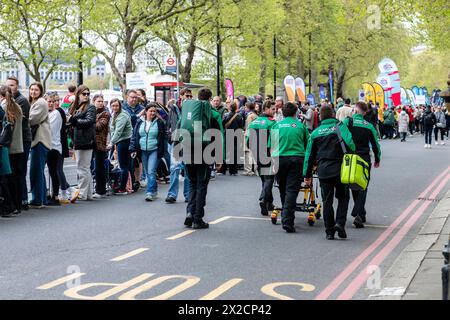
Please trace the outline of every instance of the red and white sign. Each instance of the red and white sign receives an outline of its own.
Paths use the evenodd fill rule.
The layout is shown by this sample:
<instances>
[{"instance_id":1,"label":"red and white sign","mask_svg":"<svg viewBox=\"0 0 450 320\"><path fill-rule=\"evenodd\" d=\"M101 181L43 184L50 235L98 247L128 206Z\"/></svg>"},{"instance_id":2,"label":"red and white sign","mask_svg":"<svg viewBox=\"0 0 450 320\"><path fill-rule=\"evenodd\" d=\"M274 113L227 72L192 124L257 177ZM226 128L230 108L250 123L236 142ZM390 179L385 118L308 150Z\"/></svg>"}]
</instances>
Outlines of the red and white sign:
<instances>
[{"instance_id":1,"label":"red and white sign","mask_svg":"<svg viewBox=\"0 0 450 320\"><path fill-rule=\"evenodd\" d=\"M167 67L172 68L177 66L176 58L172 57L169 57L165 59L165 63L166 69Z\"/></svg>"}]
</instances>

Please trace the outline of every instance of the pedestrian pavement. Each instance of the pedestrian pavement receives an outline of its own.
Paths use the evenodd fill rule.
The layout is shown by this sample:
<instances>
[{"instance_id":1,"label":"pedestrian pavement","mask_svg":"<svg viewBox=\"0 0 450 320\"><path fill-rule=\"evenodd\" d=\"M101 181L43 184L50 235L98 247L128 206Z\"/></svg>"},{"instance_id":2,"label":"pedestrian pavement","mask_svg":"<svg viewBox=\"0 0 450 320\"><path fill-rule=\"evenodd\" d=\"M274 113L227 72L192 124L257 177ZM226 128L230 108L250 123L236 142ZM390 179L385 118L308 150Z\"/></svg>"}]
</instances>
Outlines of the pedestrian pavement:
<instances>
[{"instance_id":1,"label":"pedestrian pavement","mask_svg":"<svg viewBox=\"0 0 450 320\"><path fill-rule=\"evenodd\" d=\"M381 289L378 293L369 296L368 300L442 300L442 286L441 269L444 265L444 258L442 252L445 245L449 243L450 239L450 189L439 203L430 216L427 221L413 241L408 245L398 257L381 281Z\"/></svg>"}]
</instances>

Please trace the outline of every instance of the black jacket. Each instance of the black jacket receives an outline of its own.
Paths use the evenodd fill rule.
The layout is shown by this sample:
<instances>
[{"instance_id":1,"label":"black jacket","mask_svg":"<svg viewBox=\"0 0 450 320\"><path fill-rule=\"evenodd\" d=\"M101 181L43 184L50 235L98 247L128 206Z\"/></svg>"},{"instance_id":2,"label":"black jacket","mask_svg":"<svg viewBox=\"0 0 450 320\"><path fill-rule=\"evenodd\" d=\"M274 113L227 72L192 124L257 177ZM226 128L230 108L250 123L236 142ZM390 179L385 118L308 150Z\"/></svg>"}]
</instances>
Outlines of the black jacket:
<instances>
[{"instance_id":1,"label":"black jacket","mask_svg":"<svg viewBox=\"0 0 450 320\"><path fill-rule=\"evenodd\" d=\"M66 116L65 111L61 108L59 108L55 109L59 112L62 119L62 124L60 134L61 143L62 147L62 154L63 158L67 158L70 156L69 151L68 144L67 129L66 120Z\"/></svg>"},{"instance_id":2,"label":"black jacket","mask_svg":"<svg viewBox=\"0 0 450 320\"><path fill-rule=\"evenodd\" d=\"M170 106L170 109L167 122L166 130L168 141L169 143L173 142L171 140L171 136L173 132L177 129L177 124L179 119L181 115L181 110L178 106L174 105Z\"/></svg>"},{"instance_id":3,"label":"black jacket","mask_svg":"<svg viewBox=\"0 0 450 320\"><path fill-rule=\"evenodd\" d=\"M24 142L32 142L32 136L29 121L30 104L28 100L18 91L14 96L15 102L21 107L23 115L22 126L23 143Z\"/></svg>"},{"instance_id":4,"label":"black jacket","mask_svg":"<svg viewBox=\"0 0 450 320\"><path fill-rule=\"evenodd\" d=\"M96 113L96 109L94 105L90 105L86 110L82 112L78 111L70 118L70 122L73 129L73 138L72 138L75 150L87 150L94 149L95 143L95 131Z\"/></svg>"},{"instance_id":5,"label":"black jacket","mask_svg":"<svg viewBox=\"0 0 450 320\"><path fill-rule=\"evenodd\" d=\"M158 144L158 159L162 158L164 156L165 144L165 134L166 134L164 122L159 119L157 119L158 131L157 146ZM144 122L143 120L139 119L136 124L135 128L133 129L133 133L130 144L129 151L132 152L140 152L141 150L139 142L140 138L139 133L140 127Z\"/></svg>"},{"instance_id":6,"label":"black jacket","mask_svg":"<svg viewBox=\"0 0 450 320\"><path fill-rule=\"evenodd\" d=\"M228 129L232 129L234 130L239 129L243 129L244 127L244 121L242 116L239 111L237 115L235 118L228 128L225 128L225 126L231 119L236 113L234 112L230 112L223 118L223 122L222 122L224 130Z\"/></svg>"},{"instance_id":7,"label":"black jacket","mask_svg":"<svg viewBox=\"0 0 450 320\"><path fill-rule=\"evenodd\" d=\"M421 122L424 127L429 128L433 128L433 127L436 123L436 117L434 113L430 110L426 110L423 114L422 117ZM429 116L432 123L426 124L426 120L427 116L428 118Z\"/></svg>"},{"instance_id":8,"label":"black jacket","mask_svg":"<svg viewBox=\"0 0 450 320\"><path fill-rule=\"evenodd\" d=\"M381 150L378 141L377 137L377 133L375 129L372 124L360 115L355 115L351 118L345 119L344 122L347 126L352 135L353 140L356 148L355 153L365 160L370 166L371 163L370 148L371 146L375 157L375 162L378 163L380 162L381 154ZM368 122L362 121L364 120Z\"/></svg>"}]
</instances>

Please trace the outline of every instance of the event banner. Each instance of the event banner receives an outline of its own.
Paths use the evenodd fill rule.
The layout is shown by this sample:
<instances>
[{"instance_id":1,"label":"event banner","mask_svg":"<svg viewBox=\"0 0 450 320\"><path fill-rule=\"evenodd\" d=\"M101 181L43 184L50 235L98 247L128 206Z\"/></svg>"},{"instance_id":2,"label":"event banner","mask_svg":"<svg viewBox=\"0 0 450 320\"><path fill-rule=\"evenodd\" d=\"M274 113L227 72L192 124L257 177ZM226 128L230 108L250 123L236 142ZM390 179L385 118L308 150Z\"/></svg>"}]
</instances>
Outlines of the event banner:
<instances>
[{"instance_id":1,"label":"event banner","mask_svg":"<svg viewBox=\"0 0 450 320\"><path fill-rule=\"evenodd\" d=\"M386 75L379 75L376 82L382 86L384 93L384 97L385 105L389 106L388 107L392 106L391 93L391 89L392 89L390 77Z\"/></svg>"},{"instance_id":2,"label":"event banner","mask_svg":"<svg viewBox=\"0 0 450 320\"><path fill-rule=\"evenodd\" d=\"M410 103L407 93L407 92L402 86L401 88L401 104L404 105L409 105Z\"/></svg>"},{"instance_id":3,"label":"event banner","mask_svg":"<svg viewBox=\"0 0 450 320\"><path fill-rule=\"evenodd\" d=\"M415 106L416 104L416 102L415 95L411 89L406 89L406 91L408 96L409 102L410 100L411 105Z\"/></svg>"},{"instance_id":4,"label":"event banner","mask_svg":"<svg viewBox=\"0 0 450 320\"><path fill-rule=\"evenodd\" d=\"M234 98L234 86L232 80L228 78L225 79L225 84L227 95L227 97L231 99L232 101Z\"/></svg>"},{"instance_id":5,"label":"event banner","mask_svg":"<svg viewBox=\"0 0 450 320\"><path fill-rule=\"evenodd\" d=\"M362 84L364 91L364 96L365 102L369 102L370 101L375 102L375 96L376 98L375 91L375 90L371 83L365 82Z\"/></svg>"},{"instance_id":6,"label":"event banner","mask_svg":"<svg viewBox=\"0 0 450 320\"><path fill-rule=\"evenodd\" d=\"M296 88L294 76L289 75L285 77L284 81L284 85L288 101L291 102L295 102L295 92Z\"/></svg>"},{"instance_id":7,"label":"event banner","mask_svg":"<svg viewBox=\"0 0 450 320\"><path fill-rule=\"evenodd\" d=\"M316 103L314 95L310 93L310 94L307 95L307 99L312 106L316 105Z\"/></svg>"},{"instance_id":8,"label":"event banner","mask_svg":"<svg viewBox=\"0 0 450 320\"><path fill-rule=\"evenodd\" d=\"M330 102L333 103L334 103L334 99L333 84L333 73L331 69L329 72L329 77L330 93Z\"/></svg>"},{"instance_id":9,"label":"event banner","mask_svg":"<svg viewBox=\"0 0 450 320\"><path fill-rule=\"evenodd\" d=\"M388 76L390 81L390 86L387 88L382 87L387 91L390 91L390 95L393 105L397 106L401 105L401 89L399 71L394 61L388 58L383 58L380 62L378 66L380 71L380 76ZM383 83L376 81L379 82L383 87Z\"/></svg>"},{"instance_id":10,"label":"event banner","mask_svg":"<svg viewBox=\"0 0 450 320\"><path fill-rule=\"evenodd\" d=\"M372 83L372 85L375 91L375 103L377 103L377 101L379 105L384 111L385 105L384 92L383 88L379 83L375 82L376 83Z\"/></svg>"},{"instance_id":11,"label":"event banner","mask_svg":"<svg viewBox=\"0 0 450 320\"><path fill-rule=\"evenodd\" d=\"M319 87L319 96L321 100L324 99L326 99L325 89L324 85L321 84Z\"/></svg>"},{"instance_id":12,"label":"event banner","mask_svg":"<svg viewBox=\"0 0 450 320\"><path fill-rule=\"evenodd\" d=\"M299 77L298 76L295 80L295 84L297 95L299 99L299 101L304 102L306 101L306 91L305 84L303 79Z\"/></svg>"}]
</instances>

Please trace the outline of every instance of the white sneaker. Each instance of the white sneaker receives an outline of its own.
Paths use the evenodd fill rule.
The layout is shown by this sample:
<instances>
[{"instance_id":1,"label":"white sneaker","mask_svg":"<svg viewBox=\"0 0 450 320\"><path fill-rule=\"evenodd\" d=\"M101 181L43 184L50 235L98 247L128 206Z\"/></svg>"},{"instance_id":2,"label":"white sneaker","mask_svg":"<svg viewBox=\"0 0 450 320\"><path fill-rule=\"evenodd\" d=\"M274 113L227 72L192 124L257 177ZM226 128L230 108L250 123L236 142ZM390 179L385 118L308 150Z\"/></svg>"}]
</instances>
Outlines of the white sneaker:
<instances>
[{"instance_id":1,"label":"white sneaker","mask_svg":"<svg viewBox=\"0 0 450 320\"><path fill-rule=\"evenodd\" d=\"M443 141L441 141L441 145L445 145L445 142Z\"/></svg>"},{"instance_id":2,"label":"white sneaker","mask_svg":"<svg viewBox=\"0 0 450 320\"><path fill-rule=\"evenodd\" d=\"M92 198L95 199L99 199L106 198L106 195L101 195L96 193L94 194L93 194Z\"/></svg>"},{"instance_id":3,"label":"white sneaker","mask_svg":"<svg viewBox=\"0 0 450 320\"><path fill-rule=\"evenodd\" d=\"M141 188L145 188L147 185L147 181L145 180L141 180L140 182L140 186Z\"/></svg>"},{"instance_id":4,"label":"white sneaker","mask_svg":"<svg viewBox=\"0 0 450 320\"><path fill-rule=\"evenodd\" d=\"M436 140L435 145L438 145L438 142Z\"/></svg>"},{"instance_id":5,"label":"white sneaker","mask_svg":"<svg viewBox=\"0 0 450 320\"><path fill-rule=\"evenodd\" d=\"M424 148L428 148L428 144L426 144L425 143Z\"/></svg>"},{"instance_id":6,"label":"white sneaker","mask_svg":"<svg viewBox=\"0 0 450 320\"><path fill-rule=\"evenodd\" d=\"M431 149L432 145L430 144L429 143L428 148Z\"/></svg>"}]
</instances>

